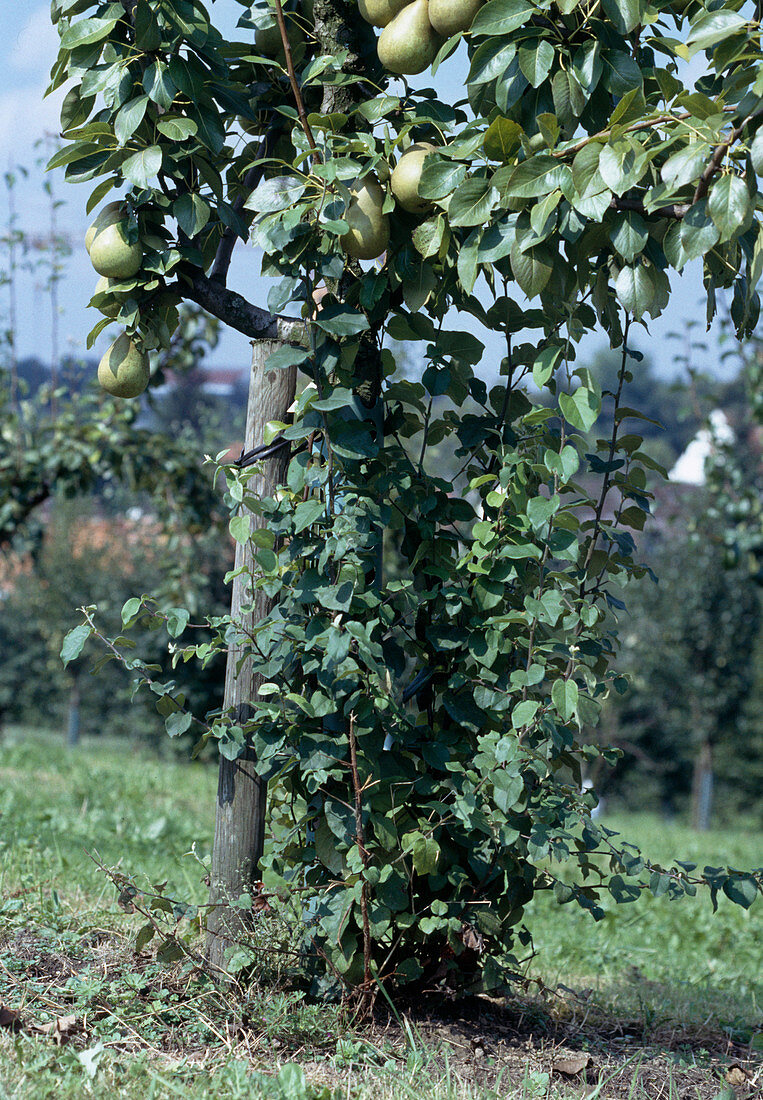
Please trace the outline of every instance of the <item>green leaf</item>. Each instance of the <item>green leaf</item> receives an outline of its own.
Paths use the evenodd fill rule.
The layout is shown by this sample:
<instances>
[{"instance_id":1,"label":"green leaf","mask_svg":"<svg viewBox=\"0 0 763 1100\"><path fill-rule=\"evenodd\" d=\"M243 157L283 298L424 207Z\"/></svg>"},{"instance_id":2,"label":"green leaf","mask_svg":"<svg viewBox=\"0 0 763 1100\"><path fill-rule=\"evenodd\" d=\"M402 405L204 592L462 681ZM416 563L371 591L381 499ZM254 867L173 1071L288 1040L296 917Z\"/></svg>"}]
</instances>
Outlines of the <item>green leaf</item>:
<instances>
[{"instance_id":1,"label":"green leaf","mask_svg":"<svg viewBox=\"0 0 763 1100\"><path fill-rule=\"evenodd\" d=\"M294 533L298 534L322 519L325 520L326 516L326 505L320 500L316 499L312 499L307 501L301 502L296 507L294 515Z\"/></svg>"},{"instance_id":2,"label":"green leaf","mask_svg":"<svg viewBox=\"0 0 763 1100\"><path fill-rule=\"evenodd\" d=\"M167 64L162 61L158 60L151 63L144 72L142 83L145 91L149 98L164 110L170 109L178 90L176 84L172 79Z\"/></svg>"},{"instance_id":3,"label":"green leaf","mask_svg":"<svg viewBox=\"0 0 763 1100\"><path fill-rule=\"evenodd\" d=\"M150 186L150 181L155 179L162 166L162 148L157 145L152 145L139 151L128 158L122 163L121 170L122 174L127 181L138 188L145 189Z\"/></svg>"},{"instance_id":4,"label":"green leaf","mask_svg":"<svg viewBox=\"0 0 763 1100\"><path fill-rule=\"evenodd\" d=\"M478 261L478 247L482 229L473 230L459 250L457 261L457 271L460 283L466 293L471 294L479 272ZM414 306L407 295L405 301L409 308L413 310ZM432 291L437 284L435 277L432 273Z\"/></svg>"},{"instance_id":5,"label":"green leaf","mask_svg":"<svg viewBox=\"0 0 763 1100\"><path fill-rule=\"evenodd\" d=\"M91 635L91 627L87 624L81 624L67 633L63 640L60 656L65 666L80 656L85 644Z\"/></svg>"},{"instance_id":6,"label":"green leaf","mask_svg":"<svg viewBox=\"0 0 763 1100\"><path fill-rule=\"evenodd\" d=\"M315 828L314 838L315 856L333 875L341 875L344 870L344 861L341 853L337 847L337 841L324 816L321 816Z\"/></svg>"},{"instance_id":7,"label":"green leaf","mask_svg":"<svg viewBox=\"0 0 763 1100\"><path fill-rule=\"evenodd\" d=\"M510 255L511 268L515 278L523 291L528 298L532 298L543 290L551 277L553 269L553 256L547 247L543 245L529 248L523 252L514 241Z\"/></svg>"},{"instance_id":8,"label":"green leaf","mask_svg":"<svg viewBox=\"0 0 763 1100\"><path fill-rule=\"evenodd\" d=\"M572 72L560 70L555 73L552 83L552 95L555 113L562 122L570 124L580 116L586 107L587 97Z\"/></svg>"},{"instance_id":9,"label":"green leaf","mask_svg":"<svg viewBox=\"0 0 763 1100\"><path fill-rule=\"evenodd\" d=\"M190 614L188 610L184 608L170 608L166 614L166 627L169 635L174 638L178 637L185 629L190 619Z\"/></svg>"},{"instance_id":10,"label":"green leaf","mask_svg":"<svg viewBox=\"0 0 763 1100\"><path fill-rule=\"evenodd\" d=\"M177 116L167 116L158 120L157 125L157 130L172 141L184 141L196 134L198 129L197 123L193 120Z\"/></svg>"},{"instance_id":11,"label":"green leaf","mask_svg":"<svg viewBox=\"0 0 763 1100\"><path fill-rule=\"evenodd\" d=\"M726 38L746 27L748 22L746 18L738 12L723 8L704 14L692 25L687 41L691 55L700 51L711 49Z\"/></svg>"},{"instance_id":12,"label":"green leaf","mask_svg":"<svg viewBox=\"0 0 763 1100\"><path fill-rule=\"evenodd\" d=\"M305 188L305 182L293 176L278 176L262 181L254 190L245 203L245 208L260 213L267 213L276 212L292 206L303 195Z\"/></svg>"},{"instance_id":13,"label":"green leaf","mask_svg":"<svg viewBox=\"0 0 763 1100\"><path fill-rule=\"evenodd\" d=\"M165 717L165 728L168 735L172 738L179 736L186 732L190 727L193 721L193 716L189 713L181 711L177 711Z\"/></svg>"},{"instance_id":14,"label":"green leaf","mask_svg":"<svg viewBox=\"0 0 763 1100\"><path fill-rule=\"evenodd\" d=\"M436 841L431 836L417 841L412 851L412 860L415 871L421 875L432 874L436 873L439 859L440 850Z\"/></svg>"},{"instance_id":15,"label":"green leaf","mask_svg":"<svg viewBox=\"0 0 763 1100\"><path fill-rule=\"evenodd\" d=\"M756 879L751 875L733 875L727 879L723 886L723 891L730 900L748 910L757 898L759 890Z\"/></svg>"},{"instance_id":16,"label":"green leaf","mask_svg":"<svg viewBox=\"0 0 763 1100\"><path fill-rule=\"evenodd\" d=\"M745 228L752 213L752 206L749 191L741 177L729 173L724 175L712 186L708 199L708 212L720 234L721 242L728 240Z\"/></svg>"},{"instance_id":17,"label":"green leaf","mask_svg":"<svg viewBox=\"0 0 763 1100\"><path fill-rule=\"evenodd\" d=\"M553 64L555 54L553 45L548 39L542 38L534 45L519 48L517 56L520 69L532 87L537 88L542 84L548 75Z\"/></svg>"},{"instance_id":18,"label":"green leaf","mask_svg":"<svg viewBox=\"0 0 763 1100\"><path fill-rule=\"evenodd\" d=\"M753 166L755 171L759 176L763 175L763 128L759 128L756 132L750 150L750 154Z\"/></svg>"},{"instance_id":19,"label":"green leaf","mask_svg":"<svg viewBox=\"0 0 763 1100\"><path fill-rule=\"evenodd\" d=\"M151 941L155 933L154 927L150 924L146 924L141 927L136 937L135 946L135 952L140 954Z\"/></svg>"},{"instance_id":20,"label":"green leaf","mask_svg":"<svg viewBox=\"0 0 763 1100\"><path fill-rule=\"evenodd\" d=\"M540 389L549 381L561 357L563 351L562 347L555 345L547 345L537 354L532 367L533 380Z\"/></svg>"},{"instance_id":21,"label":"green leaf","mask_svg":"<svg viewBox=\"0 0 763 1100\"><path fill-rule=\"evenodd\" d=\"M549 155L539 154L522 162L513 172L503 192L503 199L542 197L557 189L563 189L573 182L570 168Z\"/></svg>"},{"instance_id":22,"label":"green leaf","mask_svg":"<svg viewBox=\"0 0 763 1100\"><path fill-rule=\"evenodd\" d=\"M127 600L124 604L121 610L121 620L123 625L127 625L136 615L139 611L141 607L141 599L134 597Z\"/></svg>"},{"instance_id":23,"label":"green leaf","mask_svg":"<svg viewBox=\"0 0 763 1100\"><path fill-rule=\"evenodd\" d=\"M318 312L315 323L320 328L331 335L339 337L356 335L368 329L369 325L367 318L361 313L351 309L340 303L330 303Z\"/></svg>"},{"instance_id":24,"label":"green leaf","mask_svg":"<svg viewBox=\"0 0 763 1100\"><path fill-rule=\"evenodd\" d=\"M470 70L467 79L467 84L477 86L487 83L501 76L512 62L516 54L516 46L513 42L506 43L498 38L481 43L477 48L472 58Z\"/></svg>"},{"instance_id":25,"label":"green leaf","mask_svg":"<svg viewBox=\"0 0 763 1100\"><path fill-rule=\"evenodd\" d=\"M520 145L520 137L522 130L518 123L500 116L491 123L485 134L483 140L483 147L486 155L489 159L504 162L508 161Z\"/></svg>"},{"instance_id":26,"label":"green leaf","mask_svg":"<svg viewBox=\"0 0 763 1100\"><path fill-rule=\"evenodd\" d=\"M452 226L474 226L482 224L489 219L490 212L498 200L499 196L498 192L491 184L489 180L478 178L472 178L464 181L452 195L448 209L448 220Z\"/></svg>"},{"instance_id":27,"label":"green leaf","mask_svg":"<svg viewBox=\"0 0 763 1100\"><path fill-rule=\"evenodd\" d=\"M666 186L673 190L677 190L690 183L696 182L707 164L710 156L709 146L702 142L695 142L685 146L668 158L661 170L661 177Z\"/></svg>"},{"instance_id":28,"label":"green leaf","mask_svg":"<svg viewBox=\"0 0 763 1100\"><path fill-rule=\"evenodd\" d=\"M147 96L143 95L132 100L123 106L118 113L114 122L114 133L120 145L124 146L143 120L149 100Z\"/></svg>"},{"instance_id":29,"label":"green leaf","mask_svg":"<svg viewBox=\"0 0 763 1100\"><path fill-rule=\"evenodd\" d=\"M603 8L617 31L622 35L627 35L643 22L643 18L647 5L646 0L603 0Z\"/></svg>"},{"instance_id":30,"label":"green leaf","mask_svg":"<svg viewBox=\"0 0 763 1100\"><path fill-rule=\"evenodd\" d=\"M641 145L636 140L624 139L618 141L614 141L604 147L601 152L598 165L599 173L605 184L616 194L621 195L635 186L640 180L648 165L648 157Z\"/></svg>"},{"instance_id":31,"label":"green leaf","mask_svg":"<svg viewBox=\"0 0 763 1100\"><path fill-rule=\"evenodd\" d=\"M295 365L300 366L309 360L311 356L310 350L294 346L284 345L271 353L267 360L266 366L268 370L279 369L285 369Z\"/></svg>"},{"instance_id":32,"label":"green leaf","mask_svg":"<svg viewBox=\"0 0 763 1100\"><path fill-rule=\"evenodd\" d=\"M610 240L617 251L627 263L631 264L644 249L649 239L649 230L643 217L635 212L628 212L623 214L619 214L610 232Z\"/></svg>"},{"instance_id":33,"label":"green leaf","mask_svg":"<svg viewBox=\"0 0 763 1100\"><path fill-rule=\"evenodd\" d=\"M516 730L520 730L532 721L541 704L536 700L526 700L516 705L512 712L512 727Z\"/></svg>"},{"instance_id":34,"label":"green leaf","mask_svg":"<svg viewBox=\"0 0 763 1100\"><path fill-rule=\"evenodd\" d=\"M121 16L117 15L102 18L96 17L88 18L77 22L68 27L61 38L61 48L67 50L73 50L81 46L101 41L107 37L119 21Z\"/></svg>"},{"instance_id":35,"label":"green leaf","mask_svg":"<svg viewBox=\"0 0 763 1100\"><path fill-rule=\"evenodd\" d=\"M614 281L614 288L618 299L625 310L633 314L634 318L639 319L648 311L654 299L656 288L649 270L642 264L622 266Z\"/></svg>"},{"instance_id":36,"label":"green leaf","mask_svg":"<svg viewBox=\"0 0 763 1100\"><path fill-rule=\"evenodd\" d=\"M167 937L159 947L156 952L156 960L163 965L168 965L185 957L185 952L181 945L175 937Z\"/></svg>"},{"instance_id":37,"label":"green leaf","mask_svg":"<svg viewBox=\"0 0 763 1100\"><path fill-rule=\"evenodd\" d=\"M574 427L584 432L589 431L596 421L600 413L601 407L601 400L599 395L593 390L581 385L571 394L559 394L559 405L565 420Z\"/></svg>"},{"instance_id":38,"label":"green leaf","mask_svg":"<svg viewBox=\"0 0 763 1100\"><path fill-rule=\"evenodd\" d=\"M229 522L229 530L232 538L239 544L245 545L249 540L251 529L251 517L248 515L240 515L231 518Z\"/></svg>"},{"instance_id":39,"label":"green leaf","mask_svg":"<svg viewBox=\"0 0 763 1100\"><path fill-rule=\"evenodd\" d=\"M422 257L428 258L437 254L443 239L445 227L445 220L441 214L423 222L417 226L413 233L413 244Z\"/></svg>"},{"instance_id":40,"label":"green leaf","mask_svg":"<svg viewBox=\"0 0 763 1100\"><path fill-rule=\"evenodd\" d=\"M147 52L159 49L162 41L161 30L155 13L146 0L139 0L135 7L134 20L136 46L141 50Z\"/></svg>"},{"instance_id":41,"label":"green leaf","mask_svg":"<svg viewBox=\"0 0 763 1100\"><path fill-rule=\"evenodd\" d=\"M480 35L506 35L527 23L537 10L535 5L526 0L491 0L485 6L480 9L471 26L471 34L475 36Z\"/></svg>"},{"instance_id":42,"label":"green leaf","mask_svg":"<svg viewBox=\"0 0 763 1100\"><path fill-rule=\"evenodd\" d=\"M555 494L550 498L540 496L531 498L527 503L526 512L534 531L538 534L547 527L550 520L560 506L560 498Z\"/></svg>"},{"instance_id":43,"label":"green leaf","mask_svg":"<svg viewBox=\"0 0 763 1100\"><path fill-rule=\"evenodd\" d=\"M630 903L638 900L641 892L638 886L634 883L626 883L620 875L614 875L608 884L609 892L618 904Z\"/></svg>"},{"instance_id":44,"label":"green leaf","mask_svg":"<svg viewBox=\"0 0 763 1100\"><path fill-rule=\"evenodd\" d=\"M211 212L210 207L206 200L198 194L187 193L182 195L173 203L172 212L182 230L188 237L193 238L202 230L209 220Z\"/></svg>"},{"instance_id":45,"label":"green leaf","mask_svg":"<svg viewBox=\"0 0 763 1100\"><path fill-rule=\"evenodd\" d=\"M433 155L429 155L425 160L419 184L419 194L422 198L434 200L441 200L451 193L465 178L467 170L466 165L455 162L438 159Z\"/></svg>"},{"instance_id":46,"label":"green leaf","mask_svg":"<svg viewBox=\"0 0 763 1100\"><path fill-rule=\"evenodd\" d=\"M552 700L562 720L566 722L570 721L576 714L579 696L579 692L576 682L571 679L557 679L554 683L552 689Z\"/></svg>"}]
</instances>

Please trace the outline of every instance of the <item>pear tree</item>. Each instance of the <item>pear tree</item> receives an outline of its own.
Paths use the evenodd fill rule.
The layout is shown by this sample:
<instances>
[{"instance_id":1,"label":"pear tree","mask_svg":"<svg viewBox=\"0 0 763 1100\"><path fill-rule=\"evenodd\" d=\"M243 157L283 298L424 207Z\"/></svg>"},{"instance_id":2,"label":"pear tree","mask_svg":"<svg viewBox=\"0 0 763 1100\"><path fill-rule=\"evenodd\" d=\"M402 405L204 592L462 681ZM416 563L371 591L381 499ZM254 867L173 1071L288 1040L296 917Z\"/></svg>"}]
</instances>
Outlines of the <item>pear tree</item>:
<instances>
[{"instance_id":1,"label":"pear tree","mask_svg":"<svg viewBox=\"0 0 763 1100\"><path fill-rule=\"evenodd\" d=\"M757 324L763 255L758 178L763 169L763 59L758 22L740 1L580 0L359 0L228 0L209 9L198 0L53 0L61 44L50 87L67 86L61 121L64 147L52 160L74 182L92 182L89 211L119 192L119 220L98 230L118 261L114 299L92 335L115 323L140 353L166 344L184 298L255 341L247 454L225 467L237 553L231 614L201 646L174 616L166 625L179 661L229 654L227 702L220 713L194 716L172 692L154 685L170 734L192 727L221 754L207 954L213 965L244 966L260 891L293 909L317 988L355 989L368 1000L380 983L500 987L527 937L522 910L539 889L601 917L603 897L627 904L646 890L675 899L703 887L748 907L761 889L761 871L655 865L590 817L596 796L582 791L582 773L601 750L585 739L607 693L627 690L617 668L617 623L640 576L638 535L651 520L653 485L663 472L644 450L627 387L640 366L633 336L667 307L674 272L701 273L711 320L725 291L740 340ZM228 287L232 251L250 245L271 283L264 306ZM616 385L603 393L586 362L584 336L603 333L620 356ZM146 597L125 605L124 628L158 613ZM236 35L223 37L211 15L239 13ZM450 56L449 89L439 94L431 82ZM399 371L393 349L402 347L418 370ZM400 567L385 577L383 550L392 547ZM440 443L457 457L454 471L437 461ZM703 74L687 83L688 62Z\"/></svg>"}]
</instances>

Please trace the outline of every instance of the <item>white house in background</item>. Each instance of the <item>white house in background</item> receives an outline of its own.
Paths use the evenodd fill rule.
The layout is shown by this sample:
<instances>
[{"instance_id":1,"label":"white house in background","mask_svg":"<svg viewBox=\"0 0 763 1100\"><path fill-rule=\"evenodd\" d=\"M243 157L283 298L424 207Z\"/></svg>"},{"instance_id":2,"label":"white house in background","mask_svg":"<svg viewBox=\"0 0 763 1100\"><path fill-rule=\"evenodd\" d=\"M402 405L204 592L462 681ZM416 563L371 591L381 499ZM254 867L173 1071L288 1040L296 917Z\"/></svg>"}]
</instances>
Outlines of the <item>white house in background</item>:
<instances>
[{"instance_id":1,"label":"white house in background","mask_svg":"<svg viewBox=\"0 0 763 1100\"><path fill-rule=\"evenodd\" d=\"M700 486L705 484L705 464L718 446L734 443L735 435L724 412L720 409L715 409L709 415L709 426L700 430L695 436L678 459L668 475L670 481Z\"/></svg>"}]
</instances>

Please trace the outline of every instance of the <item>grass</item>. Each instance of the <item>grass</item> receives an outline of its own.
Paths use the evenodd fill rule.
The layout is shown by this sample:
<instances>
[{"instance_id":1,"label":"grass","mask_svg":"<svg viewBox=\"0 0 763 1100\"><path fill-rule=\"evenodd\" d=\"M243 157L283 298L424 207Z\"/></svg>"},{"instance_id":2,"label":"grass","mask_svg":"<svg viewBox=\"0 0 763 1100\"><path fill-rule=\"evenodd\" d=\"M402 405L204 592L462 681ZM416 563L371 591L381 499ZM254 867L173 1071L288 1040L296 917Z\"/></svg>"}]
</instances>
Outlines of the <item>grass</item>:
<instances>
[{"instance_id":1,"label":"grass","mask_svg":"<svg viewBox=\"0 0 763 1100\"><path fill-rule=\"evenodd\" d=\"M539 895L526 912L537 954L527 965L527 976L536 981L507 1002L422 1003L403 1018L357 1027L338 1006L312 1002L284 983L254 985L240 995L218 989L186 959L165 966L133 949L142 918L119 909L113 885L86 853L96 851L103 863L155 883L167 880L166 894L203 903L216 780L213 768L167 762L136 754L126 744L101 738L69 752L58 738L15 728L0 743L0 1005L13 1015L0 1018L0 1100L35 1100L46 1097L258 1097L280 1100L550 1100L556 1098L704 1100L755 1095L763 1080L756 1060L763 1051L760 974L763 904L746 912L722 898L714 915L708 898L673 903L645 896L630 906L612 906L598 925L576 907L558 907L549 895ZM656 860L683 859L742 867L760 864L761 836L744 829L697 835L679 825L634 816L606 819ZM589 1068L568 1077L553 1068L562 1050L590 1058Z\"/></svg>"}]
</instances>

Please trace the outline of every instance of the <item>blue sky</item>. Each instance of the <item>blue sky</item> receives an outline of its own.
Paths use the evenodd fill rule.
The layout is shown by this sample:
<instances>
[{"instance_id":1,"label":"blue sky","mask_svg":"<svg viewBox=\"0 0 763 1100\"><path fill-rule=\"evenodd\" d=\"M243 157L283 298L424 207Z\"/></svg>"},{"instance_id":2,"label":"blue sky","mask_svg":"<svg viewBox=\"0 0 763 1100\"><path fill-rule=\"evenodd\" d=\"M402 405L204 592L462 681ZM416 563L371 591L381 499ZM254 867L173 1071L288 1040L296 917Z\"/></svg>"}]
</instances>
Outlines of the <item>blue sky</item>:
<instances>
[{"instance_id":1,"label":"blue sky","mask_svg":"<svg viewBox=\"0 0 763 1100\"><path fill-rule=\"evenodd\" d=\"M61 92L47 99L43 98L49 72L57 50L57 33L50 23L48 3L3 1L3 33L0 49L0 165L3 171L19 163L31 169L29 178L16 189L20 228L31 234L44 234L48 223L47 200L41 190L42 171L32 167L41 154L34 143L57 132ZM66 201L58 215L61 228L69 235L74 249L61 290L61 313L60 326L62 346L75 354L85 354L85 336L100 315L85 308L97 278L91 267L82 241L89 219L85 214L85 204L91 185L74 187L65 183L61 175L53 181L57 197ZM693 330L697 339L704 331L704 305L700 266L695 264L682 278L675 277L672 304L657 321L651 321L649 335L641 329L633 342L644 352L648 352L661 373L675 374L673 358L681 343L666 338L670 331L682 331L687 319L702 322ZM22 275L18 285L19 306L18 355L35 355L46 361L50 358L50 311L38 281L33 275ZM254 249L238 245L228 285L264 306L267 284L258 277L259 259ZM445 103L462 97L465 53L463 47L438 72L435 83ZM213 364L243 367L249 360L248 338L228 330L210 359ZM235 0L218 0L211 9L219 27L231 30L241 9ZM715 329L707 335L708 351L695 356L695 366L717 373L721 372ZM604 337L588 340L578 361L605 344ZM7 291L0 287L0 325L5 326L7 314ZM0 190L0 226L7 223L7 195L4 189ZM109 335L103 334L95 350L105 348Z\"/></svg>"}]
</instances>

